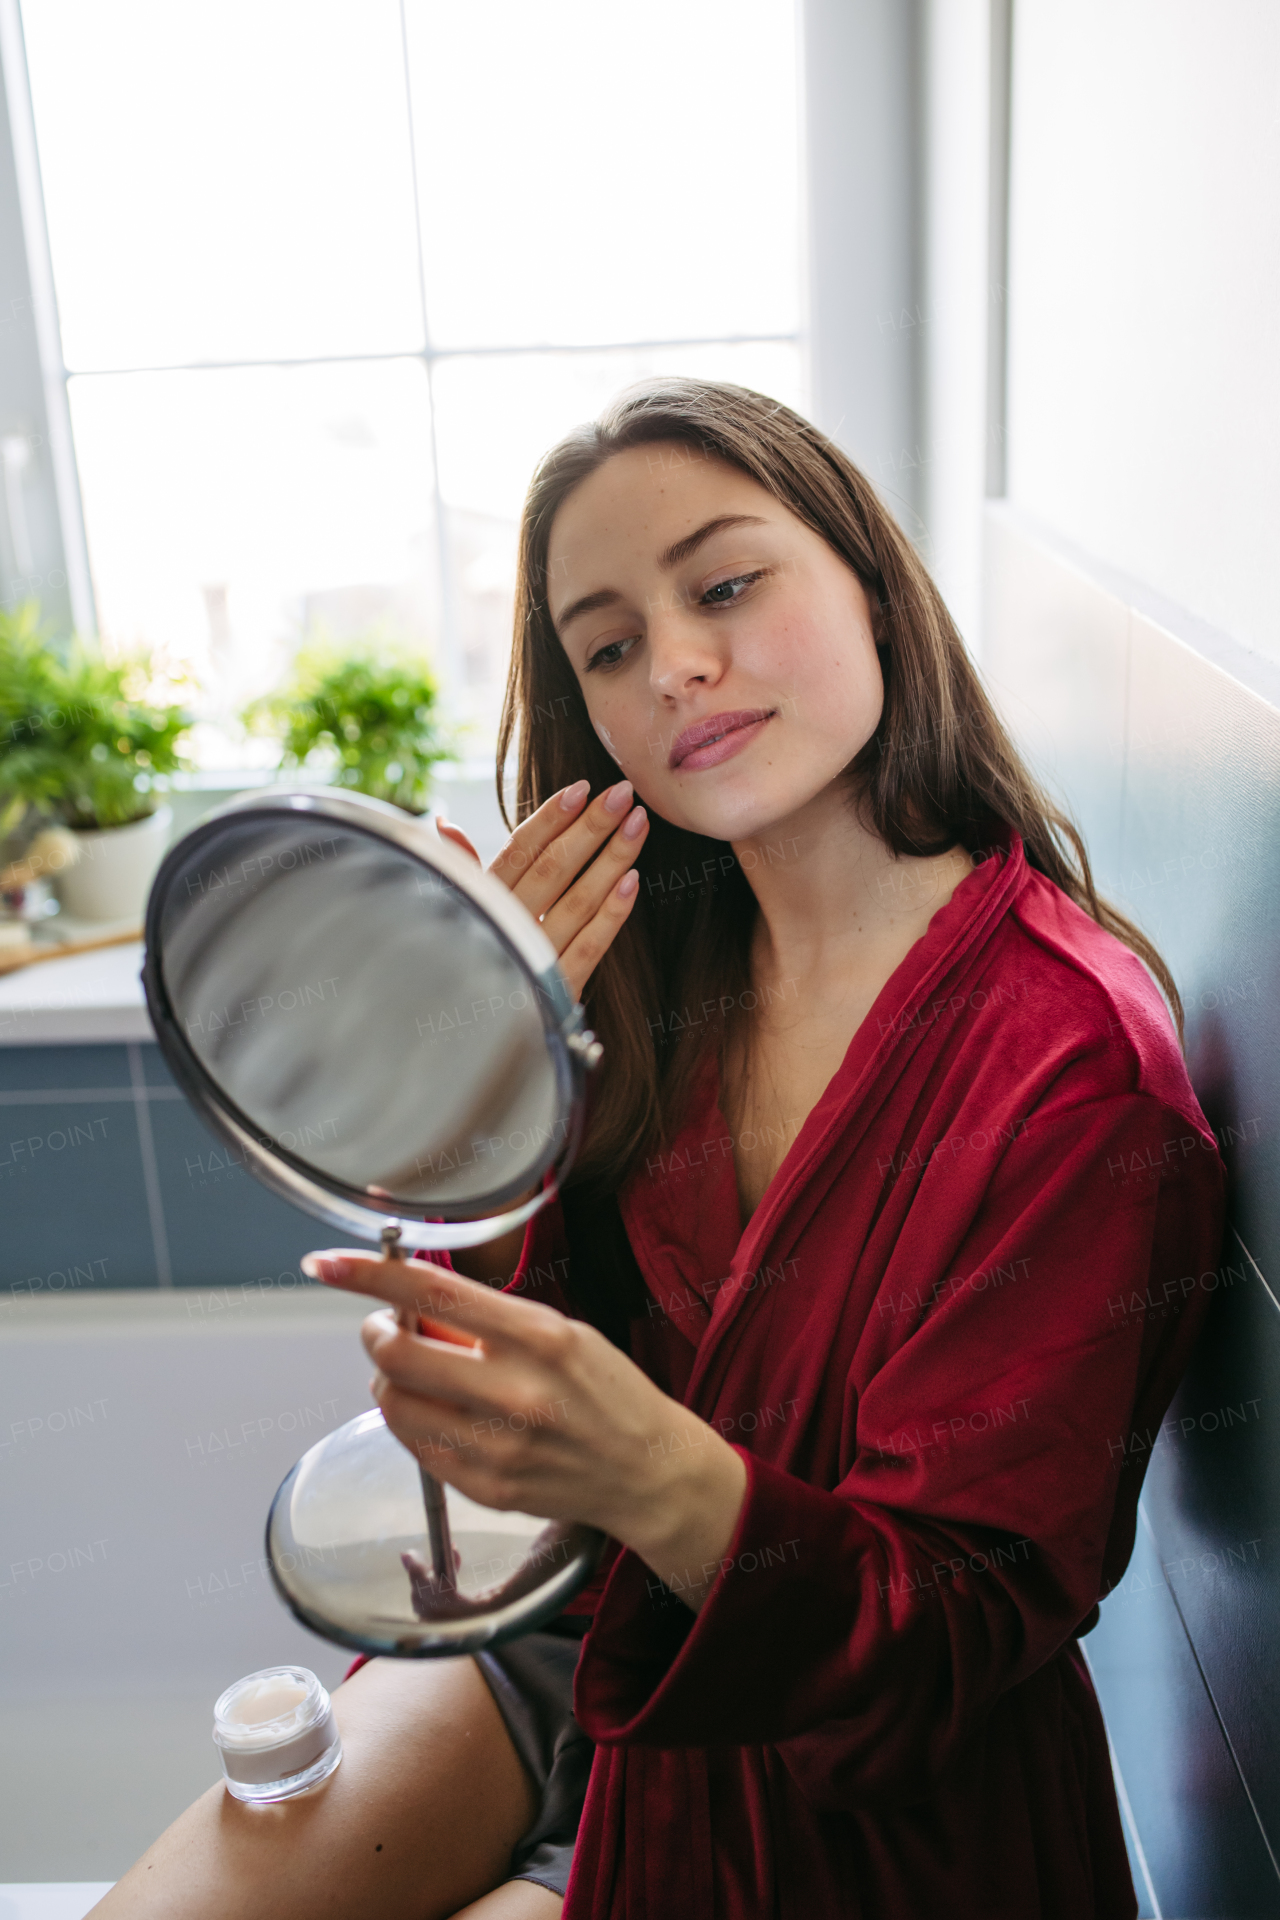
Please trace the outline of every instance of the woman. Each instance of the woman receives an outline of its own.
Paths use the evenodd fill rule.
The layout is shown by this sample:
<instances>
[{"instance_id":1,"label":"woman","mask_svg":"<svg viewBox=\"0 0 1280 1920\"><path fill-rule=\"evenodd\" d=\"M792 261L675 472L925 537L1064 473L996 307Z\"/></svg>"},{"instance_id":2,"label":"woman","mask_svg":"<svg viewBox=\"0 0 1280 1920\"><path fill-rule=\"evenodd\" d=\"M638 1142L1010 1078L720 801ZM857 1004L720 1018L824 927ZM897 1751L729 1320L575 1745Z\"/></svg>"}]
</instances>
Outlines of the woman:
<instances>
[{"instance_id":1,"label":"woman","mask_svg":"<svg viewBox=\"0 0 1280 1920\"><path fill-rule=\"evenodd\" d=\"M499 758L519 732L518 827L493 869L542 920L606 1050L574 1179L522 1234L447 1264L386 1266L353 1253L313 1256L320 1278L421 1312L422 1338L377 1313L365 1324L377 1398L395 1432L479 1502L592 1521L612 1536L609 1563L569 1617L503 1662L369 1663L338 1692L347 1759L322 1794L263 1815L213 1793L175 1825L99 1912L546 1917L580 1920L858 1916L860 1920L1079 1920L1136 1913L1101 1721L1078 1644L1131 1552L1139 1482L1126 1437L1163 1417L1195 1332L1193 1307L1145 1318L1114 1303L1213 1265L1221 1226L1222 1169L1148 966L1178 1012L1174 983L1142 935L1095 897L1083 846L1020 764L914 551L845 456L790 410L738 388L674 380L631 391L542 462L525 505L515 652ZM478 1343L470 1352L427 1336L444 1317ZM511 1417L554 1400L554 1425ZM574 1839L587 1739L596 1747ZM464 1422L484 1437L449 1453Z\"/></svg>"}]
</instances>

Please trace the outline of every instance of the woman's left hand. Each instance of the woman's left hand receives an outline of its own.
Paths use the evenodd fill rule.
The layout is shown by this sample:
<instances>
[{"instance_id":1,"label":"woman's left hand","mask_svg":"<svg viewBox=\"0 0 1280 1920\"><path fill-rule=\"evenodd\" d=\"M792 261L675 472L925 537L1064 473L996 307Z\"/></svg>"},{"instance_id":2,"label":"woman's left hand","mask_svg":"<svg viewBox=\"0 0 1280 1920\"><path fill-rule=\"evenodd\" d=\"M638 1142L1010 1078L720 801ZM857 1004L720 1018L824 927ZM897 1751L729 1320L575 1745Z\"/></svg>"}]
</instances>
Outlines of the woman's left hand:
<instances>
[{"instance_id":1,"label":"woman's left hand","mask_svg":"<svg viewBox=\"0 0 1280 1920\"><path fill-rule=\"evenodd\" d=\"M422 1333L405 1332L388 1310L370 1315L361 1330L364 1344L377 1369L372 1391L393 1434L433 1473L482 1505L595 1525L632 1549L695 1609L707 1592L735 1531L747 1482L744 1461L716 1430L666 1394L597 1330L544 1305L497 1292L422 1261L380 1260L352 1249L307 1255L303 1270L328 1284L372 1296L419 1315Z\"/></svg>"}]
</instances>

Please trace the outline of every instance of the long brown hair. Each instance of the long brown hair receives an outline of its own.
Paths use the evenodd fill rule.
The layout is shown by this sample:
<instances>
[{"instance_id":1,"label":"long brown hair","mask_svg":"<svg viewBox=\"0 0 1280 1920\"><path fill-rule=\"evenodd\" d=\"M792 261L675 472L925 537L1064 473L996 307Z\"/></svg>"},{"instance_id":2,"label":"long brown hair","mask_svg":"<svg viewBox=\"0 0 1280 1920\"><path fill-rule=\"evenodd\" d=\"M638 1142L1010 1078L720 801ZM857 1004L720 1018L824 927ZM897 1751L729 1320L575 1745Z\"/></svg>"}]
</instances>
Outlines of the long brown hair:
<instances>
[{"instance_id":1,"label":"long brown hair","mask_svg":"<svg viewBox=\"0 0 1280 1920\"><path fill-rule=\"evenodd\" d=\"M1082 836L1029 772L996 714L947 609L917 553L858 468L821 432L788 407L742 387L690 379L660 379L625 390L594 421L571 432L541 460L529 488L521 524L513 652L497 747L499 800L509 826L502 774L514 736L518 743L515 820L523 820L558 789L587 775L596 792L619 776L588 718L580 685L551 623L547 593L547 557L552 520L565 497L613 454L657 441L688 446L739 467L825 540L862 581L871 603L884 686L883 712L875 733L844 775L869 824L896 855L937 855L958 844L977 854L999 821L1021 835L1028 862L1143 960L1158 980L1182 1032L1181 1000L1165 962L1139 929L1097 895ZM588 982L584 997L590 1024L606 1047L575 1178L616 1186L636 1159L671 1139L704 1051L738 1033L754 1002L748 965L756 898L728 844L673 826L651 811L651 829L637 864L642 886L629 919Z\"/></svg>"}]
</instances>

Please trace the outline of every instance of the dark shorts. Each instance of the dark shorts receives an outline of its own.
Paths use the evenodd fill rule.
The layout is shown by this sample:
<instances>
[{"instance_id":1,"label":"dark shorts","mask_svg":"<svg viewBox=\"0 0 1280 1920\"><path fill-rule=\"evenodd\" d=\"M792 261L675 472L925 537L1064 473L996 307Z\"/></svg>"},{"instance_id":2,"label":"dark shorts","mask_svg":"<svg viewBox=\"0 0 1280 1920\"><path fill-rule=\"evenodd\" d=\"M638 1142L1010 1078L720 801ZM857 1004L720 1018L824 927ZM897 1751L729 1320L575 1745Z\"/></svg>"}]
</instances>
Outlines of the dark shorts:
<instances>
[{"instance_id":1,"label":"dark shorts","mask_svg":"<svg viewBox=\"0 0 1280 1920\"><path fill-rule=\"evenodd\" d=\"M561 1616L546 1628L473 1656L491 1691L517 1751L537 1789L538 1807L533 1824L514 1849L509 1879L530 1880L564 1896L594 1748L573 1717L572 1698L574 1672L589 1619Z\"/></svg>"}]
</instances>

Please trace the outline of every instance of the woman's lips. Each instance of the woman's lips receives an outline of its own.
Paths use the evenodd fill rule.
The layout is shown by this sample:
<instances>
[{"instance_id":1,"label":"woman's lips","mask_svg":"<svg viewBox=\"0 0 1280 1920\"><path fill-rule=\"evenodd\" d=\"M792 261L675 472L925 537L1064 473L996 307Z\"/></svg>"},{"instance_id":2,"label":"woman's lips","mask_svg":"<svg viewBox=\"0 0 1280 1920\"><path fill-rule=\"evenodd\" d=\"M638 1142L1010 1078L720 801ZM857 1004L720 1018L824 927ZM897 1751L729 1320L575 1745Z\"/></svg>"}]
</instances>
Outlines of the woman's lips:
<instances>
[{"instance_id":1,"label":"woman's lips","mask_svg":"<svg viewBox=\"0 0 1280 1920\"><path fill-rule=\"evenodd\" d=\"M675 740L669 758L669 765L673 770L690 771L714 766L738 753L757 736L776 710L754 710L729 712L709 717L684 730Z\"/></svg>"}]
</instances>

